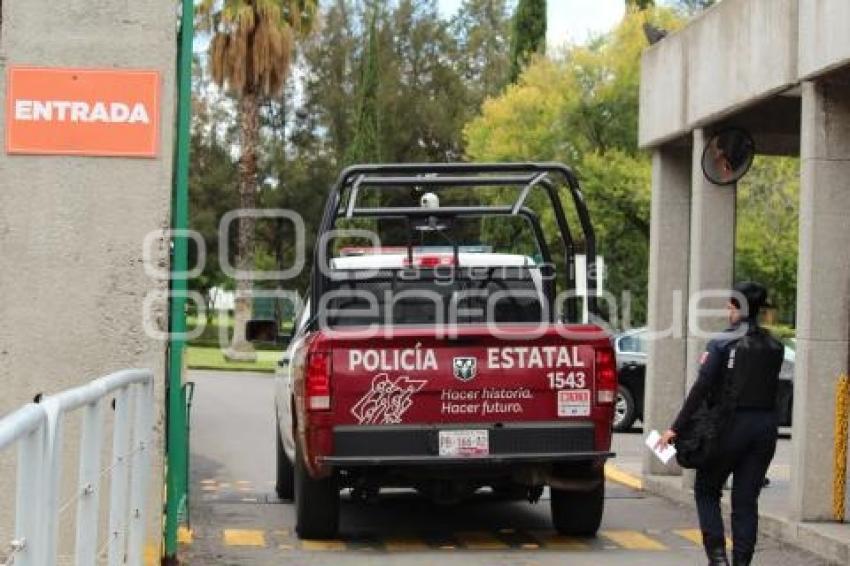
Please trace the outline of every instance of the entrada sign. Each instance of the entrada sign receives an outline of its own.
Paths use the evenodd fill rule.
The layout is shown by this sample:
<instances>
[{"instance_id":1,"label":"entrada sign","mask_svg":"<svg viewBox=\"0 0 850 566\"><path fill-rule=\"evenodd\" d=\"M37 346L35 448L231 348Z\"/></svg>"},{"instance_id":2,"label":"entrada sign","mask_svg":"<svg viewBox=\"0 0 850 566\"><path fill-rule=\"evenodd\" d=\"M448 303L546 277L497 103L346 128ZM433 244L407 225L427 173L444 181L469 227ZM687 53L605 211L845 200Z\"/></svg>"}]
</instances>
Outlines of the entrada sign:
<instances>
[{"instance_id":1,"label":"entrada sign","mask_svg":"<svg viewBox=\"0 0 850 566\"><path fill-rule=\"evenodd\" d=\"M159 99L160 79L158 71L102 69L58 69L13 66L8 71L6 117L6 151L11 154L49 154L95 156L156 157L159 143Z\"/></svg>"}]
</instances>

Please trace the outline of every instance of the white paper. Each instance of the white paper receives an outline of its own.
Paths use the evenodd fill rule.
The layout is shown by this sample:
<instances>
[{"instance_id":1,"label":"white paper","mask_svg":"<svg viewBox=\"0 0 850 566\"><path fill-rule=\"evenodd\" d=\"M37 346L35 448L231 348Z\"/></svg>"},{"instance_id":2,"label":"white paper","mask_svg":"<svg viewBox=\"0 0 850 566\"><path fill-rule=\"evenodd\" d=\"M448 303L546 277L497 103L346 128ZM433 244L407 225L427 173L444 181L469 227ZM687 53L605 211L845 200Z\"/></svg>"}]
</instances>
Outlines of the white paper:
<instances>
[{"instance_id":1,"label":"white paper","mask_svg":"<svg viewBox=\"0 0 850 566\"><path fill-rule=\"evenodd\" d=\"M663 449L657 449L656 446L661 437L660 433L656 430L652 430L646 438L645 443L650 450L655 454L662 463L666 464L676 455L676 449L672 444Z\"/></svg>"}]
</instances>

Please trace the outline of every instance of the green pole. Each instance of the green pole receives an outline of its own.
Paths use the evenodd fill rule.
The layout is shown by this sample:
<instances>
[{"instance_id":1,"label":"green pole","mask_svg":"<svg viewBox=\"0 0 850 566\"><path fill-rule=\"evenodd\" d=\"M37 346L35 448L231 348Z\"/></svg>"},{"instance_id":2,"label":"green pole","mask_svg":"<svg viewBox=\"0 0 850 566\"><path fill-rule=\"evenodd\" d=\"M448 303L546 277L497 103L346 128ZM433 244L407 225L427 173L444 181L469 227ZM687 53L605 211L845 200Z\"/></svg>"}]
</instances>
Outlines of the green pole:
<instances>
[{"instance_id":1,"label":"green pole","mask_svg":"<svg viewBox=\"0 0 850 566\"><path fill-rule=\"evenodd\" d=\"M187 280L183 276L171 278L170 346L168 355L166 488L165 557L167 562L175 561L178 541L177 536L181 508L186 504L188 459L187 455L186 408L182 385L184 338L186 330L185 306L186 302ZM172 230L188 230L188 188L191 110L191 90L193 43L194 0L182 0L181 24L178 41L178 67L177 71L178 107L175 144L174 183L172 210ZM188 268L188 239L182 235L173 239L172 271L184 274Z\"/></svg>"}]
</instances>

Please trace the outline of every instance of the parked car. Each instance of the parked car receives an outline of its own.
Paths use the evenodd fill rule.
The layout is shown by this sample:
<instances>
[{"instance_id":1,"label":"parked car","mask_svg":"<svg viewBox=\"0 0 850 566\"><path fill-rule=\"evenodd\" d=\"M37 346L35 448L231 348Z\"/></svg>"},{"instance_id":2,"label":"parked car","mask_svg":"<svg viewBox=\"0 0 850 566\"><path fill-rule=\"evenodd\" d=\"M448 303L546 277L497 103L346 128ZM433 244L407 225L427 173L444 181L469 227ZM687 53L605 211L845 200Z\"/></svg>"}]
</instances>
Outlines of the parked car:
<instances>
[{"instance_id":1,"label":"parked car","mask_svg":"<svg viewBox=\"0 0 850 566\"><path fill-rule=\"evenodd\" d=\"M648 353L647 328L638 328L617 335L612 339L616 353L619 382L614 414L614 431L625 431L632 428L636 420L643 420L644 412L645 377ZM795 351L791 345L785 344L785 358L780 373L777 394L777 409L781 426L790 426L792 419Z\"/></svg>"}]
</instances>

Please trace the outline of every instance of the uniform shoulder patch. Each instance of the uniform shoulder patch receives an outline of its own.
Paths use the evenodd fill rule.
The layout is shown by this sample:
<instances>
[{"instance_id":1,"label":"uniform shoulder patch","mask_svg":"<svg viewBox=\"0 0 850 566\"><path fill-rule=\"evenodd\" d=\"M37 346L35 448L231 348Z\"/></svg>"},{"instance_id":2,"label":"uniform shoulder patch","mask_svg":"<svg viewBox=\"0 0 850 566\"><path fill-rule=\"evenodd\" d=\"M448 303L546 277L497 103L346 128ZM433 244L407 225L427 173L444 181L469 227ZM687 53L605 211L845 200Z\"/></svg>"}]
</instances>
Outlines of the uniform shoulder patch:
<instances>
[{"instance_id":1,"label":"uniform shoulder patch","mask_svg":"<svg viewBox=\"0 0 850 566\"><path fill-rule=\"evenodd\" d=\"M733 369L735 366L735 364L736 348L732 348L729 353L728 361L727 366L728 369Z\"/></svg>"},{"instance_id":2,"label":"uniform shoulder patch","mask_svg":"<svg viewBox=\"0 0 850 566\"><path fill-rule=\"evenodd\" d=\"M704 365L708 360L710 355L708 351L704 351L701 356L699 362L700 365Z\"/></svg>"}]
</instances>

